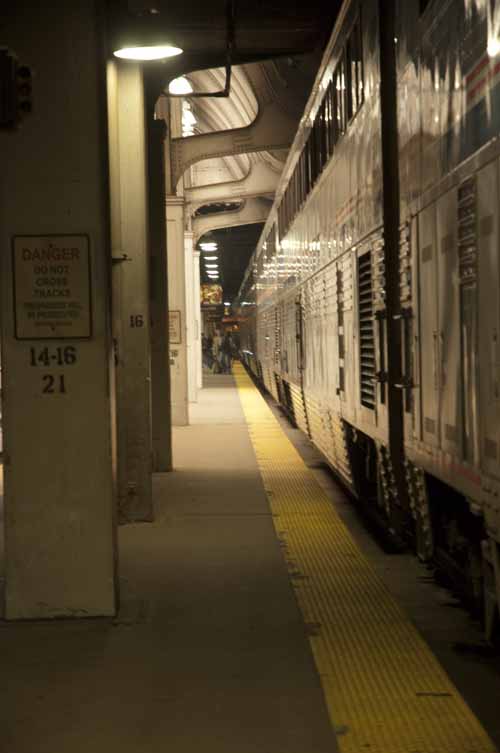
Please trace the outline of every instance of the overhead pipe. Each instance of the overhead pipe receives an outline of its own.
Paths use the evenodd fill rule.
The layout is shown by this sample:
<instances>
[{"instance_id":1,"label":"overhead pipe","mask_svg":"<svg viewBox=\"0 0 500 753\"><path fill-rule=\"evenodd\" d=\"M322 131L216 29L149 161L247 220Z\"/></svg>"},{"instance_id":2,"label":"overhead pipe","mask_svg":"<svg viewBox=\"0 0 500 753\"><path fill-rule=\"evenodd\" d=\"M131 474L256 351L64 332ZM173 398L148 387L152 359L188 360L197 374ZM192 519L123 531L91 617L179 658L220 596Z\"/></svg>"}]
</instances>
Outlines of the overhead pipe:
<instances>
[{"instance_id":1,"label":"overhead pipe","mask_svg":"<svg viewBox=\"0 0 500 753\"><path fill-rule=\"evenodd\" d=\"M228 97L230 94L231 84L232 66L233 52L235 44L235 0L227 0L226 5L226 62L225 67L226 79L224 89L216 92L190 92L188 96L192 98L217 97ZM186 95L181 95L168 93L163 93L162 96L177 97L186 97Z\"/></svg>"}]
</instances>

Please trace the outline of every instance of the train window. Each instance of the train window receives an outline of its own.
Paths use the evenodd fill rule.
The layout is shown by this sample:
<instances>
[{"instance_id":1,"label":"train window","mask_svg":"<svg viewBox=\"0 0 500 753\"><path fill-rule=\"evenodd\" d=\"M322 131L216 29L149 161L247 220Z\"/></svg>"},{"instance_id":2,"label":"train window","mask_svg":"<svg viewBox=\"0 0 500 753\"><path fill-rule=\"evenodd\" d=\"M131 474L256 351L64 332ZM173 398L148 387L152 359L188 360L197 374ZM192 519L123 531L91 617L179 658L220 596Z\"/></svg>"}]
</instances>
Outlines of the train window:
<instances>
[{"instance_id":1,"label":"train window","mask_svg":"<svg viewBox=\"0 0 500 753\"><path fill-rule=\"evenodd\" d=\"M315 163L315 179L317 179L323 168L324 164L324 150L322 128L322 107L319 108L314 125L314 141Z\"/></svg>"},{"instance_id":2,"label":"train window","mask_svg":"<svg viewBox=\"0 0 500 753\"><path fill-rule=\"evenodd\" d=\"M362 45L361 24L359 18L353 29L351 37L351 83L352 97L355 104L355 113L360 108L364 100L364 75L363 64Z\"/></svg>"},{"instance_id":3,"label":"train window","mask_svg":"<svg viewBox=\"0 0 500 753\"><path fill-rule=\"evenodd\" d=\"M330 155L329 146L328 119L328 100L326 91L321 105L322 119L322 136L325 159L325 164Z\"/></svg>"},{"instance_id":4,"label":"train window","mask_svg":"<svg viewBox=\"0 0 500 753\"><path fill-rule=\"evenodd\" d=\"M290 214L292 220L295 216L297 211L297 173L295 169L291 178L290 184L291 196L291 202L290 200L291 207Z\"/></svg>"},{"instance_id":5,"label":"train window","mask_svg":"<svg viewBox=\"0 0 500 753\"><path fill-rule=\"evenodd\" d=\"M345 84L344 61L341 60L335 71L334 78L335 95L336 125L336 136L335 141L338 141L340 135L345 132Z\"/></svg>"},{"instance_id":6,"label":"train window","mask_svg":"<svg viewBox=\"0 0 500 753\"><path fill-rule=\"evenodd\" d=\"M350 38L347 42L345 50L344 63L346 74L346 90L345 94L346 116L346 121L349 122L352 118L356 111L356 102L357 98L356 85L356 81L352 82L352 39Z\"/></svg>"},{"instance_id":7,"label":"train window","mask_svg":"<svg viewBox=\"0 0 500 753\"><path fill-rule=\"evenodd\" d=\"M314 142L315 164L315 180L317 180L318 176L321 172L323 165L323 156L321 132L321 106L318 110L315 120L313 129L314 133Z\"/></svg>"},{"instance_id":8,"label":"train window","mask_svg":"<svg viewBox=\"0 0 500 753\"><path fill-rule=\"evenodd\" d=\"M279 205L278 212L278 229L280 238L284 238L285 232L283 220L283 202Z\"/></svg>"},{"instance_id":9,"label":"train window","mask_svg":"<svg viewBox=\"0 0 500 753\"><path fill-rule=\"evenodd\" d=\"M361 29L359 19L354 26L346 45L345 56L346 84L346 113L347 121L350 121L360 108L363 101L363 71L361 41Z\"/></svg>"},{"instance_id":10,"label":"train window","mask_svg":"<svg viewBox=\"0 0 500 753\"><path fill-rule=\"evenodd\" d=\"M318 135L318 131L317 120L310 132L309 138L310 144L311 172L312 178L311 185L314 186L318 177L319 171L319 152Z\"/></svg>"},{"instance_id":11,"label":"train window","mask_svg":"<svg viewBox=\"0 0 500 753\"><path fill-rule=\"evenodd\" d=\"M326 137L327 153L329 158L333 154L334 146L334 109L333 86L333 82L331 81L327 89L325 96L325 103Z\"/></svg>"},{"instance_id":12,"label":"train window","mask_svg":"<svg viewBox=\"0 0 500 753\"><path fill-rule=\"evenodd\" d=\"M307 195L305 177L305 161L304 152L302 152L299 162L299 169L300 187L299 191L300 197L299 205L302 205Z\"/></svg>"},{"instance_id":13,"label":"train window","mask_svg":"<svg viewBox=\"0 0 500 753\"><path fill-rule=\"evenodd\" d=\"M308 138L305 147L305 158L306 180L306 194L308 194L312 188L313 182L312 168L311 149L312 147L310 138Z\"/></svg>"},{"instance_id":14,"label":"train window","mask_svg":"<svg viewBox=\"0 0 500 753\"><path fill-rule=\"evenodd\" d=\"M341 135L345 133L348 123L356 114L363 102L364 94L361 25L358 17L320 105L300 157L278 210L278 222L280 237L284 237L298 211L309 194L332 154Z\"/></svg>"}]
</instances>

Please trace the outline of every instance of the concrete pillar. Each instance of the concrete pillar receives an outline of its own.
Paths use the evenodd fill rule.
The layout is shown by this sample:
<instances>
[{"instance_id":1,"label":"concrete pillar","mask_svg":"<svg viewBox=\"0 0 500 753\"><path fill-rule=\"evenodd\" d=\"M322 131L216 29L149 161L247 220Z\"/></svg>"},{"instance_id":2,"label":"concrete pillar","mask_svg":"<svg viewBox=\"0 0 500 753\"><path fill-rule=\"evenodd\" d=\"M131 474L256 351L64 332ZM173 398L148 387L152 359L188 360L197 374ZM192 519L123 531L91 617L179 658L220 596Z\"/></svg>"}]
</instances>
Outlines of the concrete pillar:
<instances>
[{"instance_id":1,"label":"concrete pillar","mask_svg":"<svg viewBox=\"0 0 500 753\"><path fill-rule=\"evenodd\" d=\"M194 272L194 306L195 324L196 346L195 350L196 354L196 380L197 388L201 389L203 385L202 370L202 351L201 334L202 330L201 313L201 301L200 278L200 252L195 249L194 254L193 274Z\"/></svg>"},{"instance_id":2,"label":"concrete pillar","mask_svg":"<svg viewBox=\"0 0 500 753\"><path fill-rule=\"evenodd\" d=\"M163 118L154 119L147 117L146 123L148 142L148 189L150 268L151 358L151 377L153 470L158 473L172 470L171 414L170 407L170 371L168 337L168 298L165 203L166 199L165 170L164 158L165 152L166 124ZM146 115L154 112L159 89L154 81L146 81Z\"/></svg>"},{"instance_id":3,"label":"concrete pillar","mask_svg":"<svg viewBox=\"0 0 500 753\"><path fill-rule=\"evenodd\" d=\"M187 329L186 320L187 315L186 306L186 273L184 239L184 197L169 195L166 200L168 279L170 366L171 392L171 404L172 426L183 426L189 424L188 401Z\"/></svg>"},{"instance_id":4,"label":"concrete pillar","mask_svg":"<svg viewBox=\"0 0 500 753\"><path fill-rule=\"evenodd\" d=\"M115 543L110 396L109 255L105 86L105 64L100 45L99 21L94 0L77 0L70 4L40 4L31 0L17 0L2 23L2 43L12 49L21 61L34 67L34 109L18 130L0 133L0 153L2 168L0 205L2 362L5 486L6 588L5 607L7 619L104 616L115 614Z\"/></svg>"},{"instance_id":5,"label":"concrete pillar","mask_svg":"<svg viewBox=\"0 0 500 753\"><path fill-rule=\"evenodd\" d=\"M119 61L108 64L108 102L110 145L110 170L113 277L113 334L115 342L117 405L118 497L119 502L120 522L148 521L153 519L151 479L152 461L150 389L150 340L149 269L146 140L143 76L140 64Z\"/></svg>"},{"instance_id":6,"label":"concrete pillar","mask_svg":"<svg viewBox=\"0 0 500 753\"><path fill-rule=\"evenodd\" d=\"M184 237L186 285L186 334L187 358L188 399L189 403L197 403L197 362L195 305L194 272L193 233L185 232Z\"/></svg>"}]
</instances>

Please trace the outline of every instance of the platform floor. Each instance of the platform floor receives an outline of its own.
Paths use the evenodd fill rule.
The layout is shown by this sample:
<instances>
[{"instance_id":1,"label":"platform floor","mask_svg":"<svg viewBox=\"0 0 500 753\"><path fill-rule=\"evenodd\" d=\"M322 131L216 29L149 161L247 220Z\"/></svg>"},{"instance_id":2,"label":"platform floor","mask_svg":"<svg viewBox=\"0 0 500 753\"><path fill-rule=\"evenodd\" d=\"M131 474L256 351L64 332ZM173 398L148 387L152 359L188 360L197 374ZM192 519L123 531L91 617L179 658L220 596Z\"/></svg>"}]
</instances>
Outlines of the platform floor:
<instances>
[{"instance_id":1,"label":"platform floor","mask_svg":"<svg viewBox=\"0 0 500 753\"><path fill-rule=\"evenodd\" d=\"M400 559L394 568L364 536L340 493L330 494L332 487L311 447L276 419L241 372L237 374L240 395L231 376L210 376L192 413L192 426L174 429L175 472L154 477L156 523L125 526L120 531L120 578L122 605L117 619L12 624L0 623L0 750L4 753L256 753L371 753L382 739L382 752L425 753L494 751L493 746L455 688L482 690L486 698L468 699L492 736L500 739L494 694L500 687L497 663L448 655L450 637L480 641L480 634L458 610L439 619L428 615L437 587L424 582L411 590L397 568L412 569L411 560ZM444 664L455 685L423 688L419 700L433 708L434 723L443 725L438 706L456 694L461 715L465 714L474 732L455 747L443 747L443 737L431 745L404 741L397 723L390 732L368 712L383 694L387 669L383 655L373 660L380 677L371 697L363 697L362 676L367 669L362 658L353 686L345 673L334 690L320 662L326 648L317 644L322 634L334 635L306 614L300 591L313 593L304 573L308 560L297 566L309 543L293 533L298 508L287 510L279 483L283 469L297 473L313 491L315 506L341 501L336 515L356 529L345 559L357 560L356 544L367 548L368 567L383 583L382 592L401 597ZM364 710L374 740L354 749L347 716L351 707ZM361 656L351 644L352 662L348 662L342 647L336 663L347 668ZM299 447L305 463L286 444L285 432ZM358 608L353 610L353 636L360 628ZM277 476L272 469L279 450L281 454ZM353 700L341 710L342 695ZM449 681L438 667L439 683ZM342 609L330 606L333 617Z\"/></svg>"}]
</instances>

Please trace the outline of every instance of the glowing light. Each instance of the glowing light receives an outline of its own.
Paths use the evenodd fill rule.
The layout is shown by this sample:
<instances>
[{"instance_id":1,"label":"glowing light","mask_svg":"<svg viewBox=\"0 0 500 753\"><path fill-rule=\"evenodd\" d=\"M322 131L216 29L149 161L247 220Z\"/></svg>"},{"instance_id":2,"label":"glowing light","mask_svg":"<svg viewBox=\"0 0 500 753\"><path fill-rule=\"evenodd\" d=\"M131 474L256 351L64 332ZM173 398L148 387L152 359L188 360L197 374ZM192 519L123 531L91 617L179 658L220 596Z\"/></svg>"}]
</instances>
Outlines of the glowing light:
<instances>
[{"instance_id":1,"label":"glowing light","mask_svg":"<svg viewBox=\"0 0 500 753\"><path fill-rule=\"evenodd\" d=\"M219 245L215 242L202 242L204 243L200 243L200 248L205 251L213 251L217 250L218 246Z\"/></svg>"},{"instance_id":2,"label":"glowing light","mask_svg":"<svg viewBox=\"0 0 500 753\"><path fill-rule=\"evenodd\" d=\"M203 260L209 261L218 260L219 257L216 255L212 255L214 256L208 256L202 257L205 259Z\"/></svg>"},{"instance_id":3,"label":"glowing light","mask_svg":"<svg viewBox=\"0 0 500 753\"><path fill-rule=\"evenodd\" d=\"M488 42L487 51L490 58L497 57L500 52L500 38L496 37L491 37Z\"/></svg>"},{"instance_id":4,"label":"glowing light","mask_svg":"<svg viewBox=\"0 0 500 753\"><path fill-rule=\"evenodd\" d=\"M182 118L182 122L183 126L187 126L187 127L195 125L197 122L196 118L192 112L190 112L192 111L187 109L183 111Z\"/></svg>"},{"instance_id":5,"label":"glowing light","mask_svg":"<svg viewBox=\"0 0 500 753\"><path fill-rule=\"evenodd\" d=\"M192 93L193 89L191 84L187 78L182 76L171 81L169 85L169 93L176 95L186 95Z\"/></svg>"},{"instance_id":6,"label":"glowing light","mask_svg":"<svg viewBox=\"0 0 500 753\"><path fill-rule=\"evenodd\" d=\"M226 306L230 306L232 304L229 302L224 302L225 307Z\"/></svg>"},{"instance_id":7,"label":"glowing light","mask_svg":"<svg viewBox=\"0 0 500 753\"><path fill-rule=\"evenodd\" d=\"M160 60L178 55L182 53L183 49L166 44L165 45L143 46L136 46L124 48L114 51L114 55L119 58L124 59L142 61Z\"/></svg>"}]
</instances>

